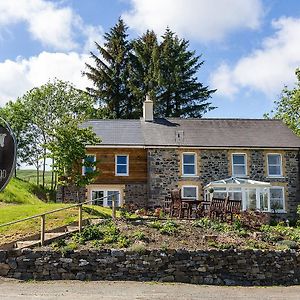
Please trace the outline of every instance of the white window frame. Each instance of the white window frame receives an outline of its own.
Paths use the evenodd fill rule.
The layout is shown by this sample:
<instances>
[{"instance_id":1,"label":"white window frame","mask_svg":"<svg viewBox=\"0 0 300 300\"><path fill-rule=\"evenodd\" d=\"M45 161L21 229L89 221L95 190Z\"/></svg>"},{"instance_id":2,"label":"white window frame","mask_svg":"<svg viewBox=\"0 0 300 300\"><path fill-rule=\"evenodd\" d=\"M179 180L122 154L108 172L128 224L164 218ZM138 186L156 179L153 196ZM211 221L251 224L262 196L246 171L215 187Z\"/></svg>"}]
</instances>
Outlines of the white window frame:
<instances>
[{"instance_id":1,"label":"white window frame","mask_svg":"<svg viewBox=\"0 0 300 300\"><path fill-rule=\"evenodd\" d=\"M269 189L269 202L270 212L273 213L273 209L271 207L271 189L276 188L276 189L280 189L282 190L283 200L283 209L279 209L275 211L279 213L284 213L286 212L285 201L285 187L281 186L271 186Z\"/></svg>"},{"instance_id":2,"label":"white window frame","mask_svg":"<svg viewBox=\"0 0 300 300\"><path fill-rule=\"evenodd\" d=\"M232 176L235 177L246 177L248 176L247 167L247 154L245 153L233 153L231 154L232 170ZM245 163L243 165L241 164L234 164L233 159L234 155L243 155L245 159ZM245 174L235 174L234 171L234 166L245 166Z\"/></svg>"},{"instance_id":3,"label":"white window frame","mask_svg":"<svg viewBox=\"0 0 300 300\"><path fill-rule=\"evenodd\" d=\"M276 178L277 177L281 177L283 176L282 167L282 155L279 153L267 153L267 169L268 177ZM279 155L280 157L280 173L278 176L277 174L273 175L269 173L269 165L270 167L269 160L269 155ZM277 165L270 165L273 166L279 166Z\"/></svg>"},{"instance_id":4,"label":"white window frame","mask_svg":"<svg viewBox=\"0 0 300 300\"><path fill-rule=\"evenodd\" d=\"M89 153L85 155L88 156L93 156L94 158L94 162L96 162L97 158L96 154L92 153ZM87 168L83 165L82 166L82 175L86 175L86 173L85 168ZM96 169L96 165L94 166L93 167L93 171L97 170ZM84 165L85 160L84 158L82 161L82 162Z\"/></svg>"},{"instance_id":5,"label":"white window frame","mask_svg":"<svg viewBox=\"0 0 300 300\"><path fill-rule=\"evenodd\" d=\"M185 185L181 187L181 197L185 199L191 199L191 200L195 198L191 197L184 197L184 188L196 188L196 200L200 199L198 197L198 186L194 185Z\"/></svg>"},{"instance_id":6,"label":"white window frame","mask_svg":"<svg viewBox=\"0 0 300 300\"><path fill-rule=\"evenodd\" d=\"M116 154L115 157L115 176L129 176L129 155L127 154ZM126 172L127 173L123 173L119 174L117 171L117 165L118 167L117 161L117 157L119 156L125 156L127 157ZM124 164L118 164L121 165L126 165Z\"/></svg>"},{"instance_id":7,"label":"white window frame","mask_svg":"<svg viewBox=\"0 0 300 300\"><path fill-rule=\"evenodd\" d=\"M197 153L195 152L183 152L181 157L182 165L182 177L196 177L197 175ZM184 155L194 155L194 164L184 164ZM184 165L194 165L194 174L185 174L184 171Z\"/></svg>"},{"instance_id":8,"label":"white window frame","mask_svg":"<svg viewBox=\"0 0 300 300\"><path fill-rule=\"evenodd\" d=\"M111 188L107 187L103 188L99 187L100 188L95 188L91 189L90 194L90 200L92 200L92 198L93 192L102 191L104 196L103 197L103 207L109 207L107 203L108 203L107 198L108 192L110 191L114 192L118 192L119 194L119 206L122 206L122 202L123 204L121 189L112 187ZM93 201L92 204L94 204Z\"/></svg>"}]
</instances>

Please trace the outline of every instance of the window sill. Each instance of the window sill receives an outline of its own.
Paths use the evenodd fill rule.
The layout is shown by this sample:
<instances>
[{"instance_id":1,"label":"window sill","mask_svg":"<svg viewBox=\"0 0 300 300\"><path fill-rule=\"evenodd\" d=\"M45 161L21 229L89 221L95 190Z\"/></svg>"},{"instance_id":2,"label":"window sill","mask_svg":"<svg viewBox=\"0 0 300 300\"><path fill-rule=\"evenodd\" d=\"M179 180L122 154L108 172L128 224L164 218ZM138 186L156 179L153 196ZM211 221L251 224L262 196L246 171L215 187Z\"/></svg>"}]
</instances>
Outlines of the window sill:
<instances>
[{"instance_id":1,"label":"window sill","mask_svg":"<svg viewBox=\"0 0 300 300\"><path fill-rule=\"evenodd\" d=\"M130 175L128 174L115 174L115 176L122 177L127 177Z\"/></svg>"},{"instance_id":2,"label":"window sill","mask_svg":"<svg viewBox=\"0 0 300 300\"><path fill-rule=\"evenodd\" d=\"M199 178L199 176L197 175L181 175L181 178Z\"/></svg>"},{"instance_id":3,"label":"window sill","mask_svg":"<svg viewBox=\"0 0 300 300\"><path fill-rule=\"evenodd\" d=\"M285 176L279 175L281 176L271 176L273 175L269 176L271 175L267 176L266 178L273 179L278 179L276 178L281 179L285 179Z\"/></svg>"}]
</instances>

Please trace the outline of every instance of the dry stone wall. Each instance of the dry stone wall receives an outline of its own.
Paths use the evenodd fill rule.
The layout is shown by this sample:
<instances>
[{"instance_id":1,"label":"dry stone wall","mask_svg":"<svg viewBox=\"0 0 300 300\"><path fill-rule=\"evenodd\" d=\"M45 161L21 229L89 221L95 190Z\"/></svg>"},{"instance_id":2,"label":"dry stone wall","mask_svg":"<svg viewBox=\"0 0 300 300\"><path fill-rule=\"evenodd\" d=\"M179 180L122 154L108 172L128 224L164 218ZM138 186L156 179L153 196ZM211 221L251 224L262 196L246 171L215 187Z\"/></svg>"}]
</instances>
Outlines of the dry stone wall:
<instances>
[{"instance_id":1,"label":"dry stone wall","mask_svg":"<svg viewBox=\"0 0 300 300\"><path fill-rule=\"evenodd\" d=\"M71 251L63 255L59 252L24 249L20 251L0 251L0 276L28 280L61 280L66 279L89 280L124 280L180 282L199 284L228 285L291 285L300 283L300 253L295 251L229 250L192 251L180 250L170 250L164 251L160 250L148 251L141 253L119 250L89 250Z\"/></svg>"}]
</instances>

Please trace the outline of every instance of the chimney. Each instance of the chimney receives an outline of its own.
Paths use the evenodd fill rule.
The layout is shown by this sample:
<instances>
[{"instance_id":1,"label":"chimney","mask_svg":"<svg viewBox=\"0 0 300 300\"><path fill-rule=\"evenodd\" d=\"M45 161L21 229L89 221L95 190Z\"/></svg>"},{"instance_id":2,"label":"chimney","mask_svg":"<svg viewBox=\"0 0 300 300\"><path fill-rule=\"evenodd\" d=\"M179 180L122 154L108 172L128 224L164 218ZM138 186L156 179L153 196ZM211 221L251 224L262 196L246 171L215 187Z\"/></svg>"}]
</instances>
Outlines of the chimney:
<instances>
[{"instance_id":1,"label":"chimney","mask_svg":"<svg viewBox=\"0 0 300 300\"><path fill-rule=\"evenodd\" d=\"M153 101L151 100L149 95L146 95L146 99L144 103L143 104L143 117L144 121L148 122L152 122L153 120Z\"/></svg>"}]
</instances>

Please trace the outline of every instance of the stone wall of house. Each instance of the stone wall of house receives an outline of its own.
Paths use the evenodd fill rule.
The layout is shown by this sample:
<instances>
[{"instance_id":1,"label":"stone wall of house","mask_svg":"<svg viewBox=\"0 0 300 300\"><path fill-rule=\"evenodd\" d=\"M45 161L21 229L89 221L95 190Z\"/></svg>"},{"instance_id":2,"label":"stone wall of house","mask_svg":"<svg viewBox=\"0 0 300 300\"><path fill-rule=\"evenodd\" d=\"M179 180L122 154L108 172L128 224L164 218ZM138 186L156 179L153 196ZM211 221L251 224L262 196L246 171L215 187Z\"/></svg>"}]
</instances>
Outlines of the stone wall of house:
<instances>
[{"instance_id":1,"label":"stone wall of house","mask_svg":"<svg viewBox=\"0 0 300 300\"><path fill-rule=\"evenodd\" d=\"M126 203L132 203L136 205L139 208L147 207L148 205L148 194L147 183L143 184L137 183L139 184L127 184L125 185L124 194L124 199Z\"/></svg>"},{"instance_id":2,"label":"stone wall of house","mask_svg":"<svg viewBox=\"0 0 300 300\"><path fill-rule=\"evenodd\" d=\"M286 169L286 176L285 180L287 183L287 193L288 195L287 210L289 217L294 218L296 217L297 208L300 203L300 180L299 175L300 167L299 152L297 151L286 151L285 153Z\"/></svg>"},{"instance_id":3,"label":"stone wall of house","mask_svg":"<svg viewBox=\"0 0 300 300\"><path fill-rule=\"evenodd\" d=\"M59 252L52 251L24 249L20 251L0 251L0 276L28 280L57 280L66 279L89 280L124 280L147 281L182 282L197 284L230 285L292 285L300 283L300 253L295 251L229 250L188 251L184 250L163 250L144 251L139 253L131 251L115 250L85 250L71 251L63 254Z\"/></svg>"},{"instance_id":4,"label":"stone wall of house","mask_svg":"<svg viewBox=\"0 0 300 300\"><path fill-rule=\"evenodd\" d=\"M171 190L178 186L179 174L179 155L175 149L148 149L148 192L149 198L148 205L151 206L161 205L163 200L164 200L165 196L169 195Z\"/></svg>"},{"instance_id":5,"label":"stone wall of house","mask_svg":"<svg viewBox=\"0 0 300 300\"><path fill-rule=\"evenodd\" d=\"M221 179L228 178L229 176L228 171L229 167L228 160L228 155L227 150L201 150L200 154L201 158L200 165L201 167L199 180L202 182L203 186L204 186L212 181L220 180Z\"/></svg>"},{"instance_id":6,"label":"stone wall of house","mask_svg":"<svg viewBox=\"0 0 300 300\"><path fill-rule=\"evenodd\" d=\"M56 202L65 203L70 203L79 202L77 201L82 202L86 201L86 188L84 187L79 188L74 186L64 186L60 185L57 187ZM77 193L78 191L78 195Z\"/></svg>"}]
</instances>

